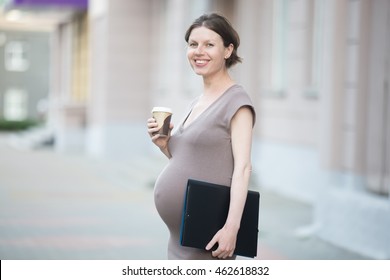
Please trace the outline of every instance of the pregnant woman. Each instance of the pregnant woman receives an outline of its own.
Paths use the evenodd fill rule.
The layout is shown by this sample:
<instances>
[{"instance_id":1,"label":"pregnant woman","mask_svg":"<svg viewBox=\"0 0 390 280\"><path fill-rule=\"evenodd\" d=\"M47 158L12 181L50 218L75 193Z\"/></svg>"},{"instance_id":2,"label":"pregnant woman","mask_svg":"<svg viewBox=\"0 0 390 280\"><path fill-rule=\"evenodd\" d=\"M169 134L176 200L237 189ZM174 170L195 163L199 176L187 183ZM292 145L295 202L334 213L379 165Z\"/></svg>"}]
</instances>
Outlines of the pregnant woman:
<instances>
[{"instance_id":1,"label":"pregnant woman","mask_svg":"<svg viewBox=\"0 0 390 280\"><path fill-rule=\"evenodd\" d=\"M241 61L236 51L239 45L239 36L225 17L214 13L203 15L194 21L185 34L185 39L187 43L187 58L194 72L203 77L203 93L190 104L188 112L173 134L166 137L156 134L158 130L156 121L153 117L148 120L148 132L154 144L169 158L169 162L157 179L154 192L155 204L160 216L167 226L170 234L168 245L168 259L235 259L234 251L236 244L236 240L246 199L251 171L251 160L252 132L255 120L255 112L250 99L243 87L235 83L228 72L230 67ZM184 199L187 182L189 178L218 184L230 186L231 197L227 219L224 225L214 236L203 250L180 245L180 229ZM215 244L219 245L214 251L210 250ZM169 128L173 130L173 123Z\"/></svg>"}]
</instances>

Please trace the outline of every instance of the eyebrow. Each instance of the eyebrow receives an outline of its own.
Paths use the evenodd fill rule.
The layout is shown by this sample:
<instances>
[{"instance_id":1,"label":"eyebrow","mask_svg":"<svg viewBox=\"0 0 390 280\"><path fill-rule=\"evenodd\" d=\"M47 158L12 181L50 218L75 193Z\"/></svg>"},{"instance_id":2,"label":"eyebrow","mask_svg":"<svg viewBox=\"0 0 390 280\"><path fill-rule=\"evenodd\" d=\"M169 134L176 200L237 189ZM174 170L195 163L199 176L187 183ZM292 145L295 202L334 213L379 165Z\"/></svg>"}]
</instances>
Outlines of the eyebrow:
<instances>
[{"instance_id":1,"label":"eyebrow","mask_svg":"<svg viewBox=\"0 0 390 280\"><path fill-rule=\"evenodd\" d=\"M214 43L215 45L216 41L217 40L212 39L210 40L209 38L208 40L202 41L200 42L210 43ZM188 43L191 42L199 42L199 41L194 39L190 39L189 38Z\"/></svg>"}]
</instances>

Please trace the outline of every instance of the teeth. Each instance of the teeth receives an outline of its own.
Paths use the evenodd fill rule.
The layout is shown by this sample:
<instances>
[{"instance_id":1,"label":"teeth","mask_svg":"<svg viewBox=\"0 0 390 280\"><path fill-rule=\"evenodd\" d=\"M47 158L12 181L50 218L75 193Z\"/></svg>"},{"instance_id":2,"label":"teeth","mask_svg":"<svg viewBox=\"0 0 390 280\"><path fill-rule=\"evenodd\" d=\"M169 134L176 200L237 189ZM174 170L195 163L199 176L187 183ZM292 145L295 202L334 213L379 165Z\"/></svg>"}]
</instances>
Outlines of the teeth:
<instances>
[{"instance_id":1,"label":"teeth","mask_svg":"<svg viewBox=\"0 0 390 280\"><path fill-rule=\"evenodd\" d=\"M195 62L199 64L204 64L208 61L204 60L196 60Z\"/></svg>"}]
</instances>

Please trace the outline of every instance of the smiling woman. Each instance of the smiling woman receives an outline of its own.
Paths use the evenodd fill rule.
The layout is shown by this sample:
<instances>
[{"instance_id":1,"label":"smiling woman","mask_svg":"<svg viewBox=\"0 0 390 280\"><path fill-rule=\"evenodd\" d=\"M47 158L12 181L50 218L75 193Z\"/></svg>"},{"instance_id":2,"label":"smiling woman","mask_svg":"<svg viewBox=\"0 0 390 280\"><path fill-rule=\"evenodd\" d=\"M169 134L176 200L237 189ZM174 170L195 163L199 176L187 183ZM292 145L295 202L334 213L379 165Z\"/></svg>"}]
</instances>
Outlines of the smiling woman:
<instances>
[{"instance_id":1,"label":"smiling woman","mask_svg":"<svg viewBox=\"0 0 390 280\"><path fill-rule=\"evenodd\" d=\"M225 48L232 47L232 51L230 55L224 57L226 60L226 67L229 68L235 64L242 61L240 57L237 54L237 50L240 44L239 34L236 32L226 18L221 17L215 13L210 15L204 15L200 17L190 26L185 35L185 39L187 43L191 46L190 35L192 35L192 31L195 29L203 26L211 31L214 31L222 40Z\"/></svg>"},{"instance_id":2,"label":"smiling woman","mask_svg":"<svg viewBox=\"0 0 390 280\"><path fill-rule=\"evenodd\" d=\"M203 93L191 103L189 111L175 133L166 137L160 137L156 121L153 117L148 120L148 131L152 140L170 160L167 166L161 173L156 181L154 194L156 207L162 219L168 227L170 234L170 238L168 246L168 259L235 259L234 251L236 244L236 239L246 198L251 170L251 160L252 130L255 119L255 113L249 96L241 86L234 82L227 69L241 60L237 53L239 38L237 33L223 16L216 14L203 15L194 21L185 34L185 39L188 44L187 57L190 64L195 73L203 77ZM180 246L180 229L184 198L187 183L189 179L195 179L230 186L230 203L228 216L224 225L214 236L203 250ZM213 246L217 245L214 251Z\"/></svg>"},{"instance_id":3,"label":"smiling woman","mask_svg":"<svg viewBox=\"0 0 390 280\"><path fill-rule=\"evenodd\" d=\"M201 75L210 79L210 75L223 71L226 66L226 61L231 55L234 46L230 44L226 47L225 47L221 38L217 33L207 28L202 26L193 30L189 38L187 53L187 55L189 62L196 74Z\"/></svg>"}]
</instances>

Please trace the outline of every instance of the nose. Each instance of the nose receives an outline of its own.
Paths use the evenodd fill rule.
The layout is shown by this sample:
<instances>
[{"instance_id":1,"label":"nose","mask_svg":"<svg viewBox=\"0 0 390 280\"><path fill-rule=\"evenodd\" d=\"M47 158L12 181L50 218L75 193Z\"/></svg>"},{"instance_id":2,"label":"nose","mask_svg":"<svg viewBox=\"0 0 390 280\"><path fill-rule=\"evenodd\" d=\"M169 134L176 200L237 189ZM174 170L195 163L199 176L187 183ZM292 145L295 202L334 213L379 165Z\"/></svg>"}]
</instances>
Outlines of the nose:
<instances>
[{"instance_id":1,"label":"nose","mask_svg":"<svg viewBox=\"0 0 390 280\"><path fill-rule=\"evenodd\" d=\"M199 55L203 54L203 50L204 51L202 46L199 45L195 50L195 54L198 55Z\"/></svg>"}]
</instances>

